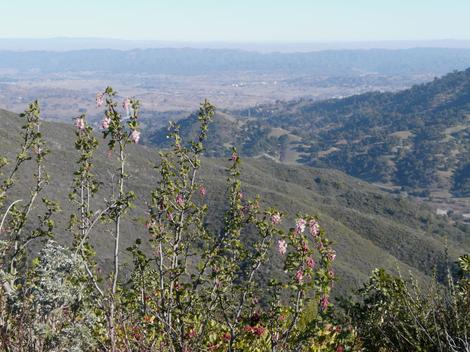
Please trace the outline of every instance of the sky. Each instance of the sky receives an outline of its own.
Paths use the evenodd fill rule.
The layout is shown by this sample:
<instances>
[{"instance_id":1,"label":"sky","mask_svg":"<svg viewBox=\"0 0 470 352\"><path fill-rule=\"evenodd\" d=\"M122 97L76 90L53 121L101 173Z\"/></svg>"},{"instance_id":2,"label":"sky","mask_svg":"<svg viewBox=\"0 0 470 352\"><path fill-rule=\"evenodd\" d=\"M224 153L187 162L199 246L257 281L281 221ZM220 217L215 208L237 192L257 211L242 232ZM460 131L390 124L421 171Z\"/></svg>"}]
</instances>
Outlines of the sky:
<instances>
[{"instance_id":1,"label":"sky","mask_svg":"<svg viewBox=\"0 0 470 352\"><path fill-rule=\"evenodd\" d=\"M470 0L237 0L13 0L0 0L0 38L94 37L139 40L187 41L202 42L214 41L233 42L310 42L456 39L470 39Z\"/></svg>"}]
</instances>

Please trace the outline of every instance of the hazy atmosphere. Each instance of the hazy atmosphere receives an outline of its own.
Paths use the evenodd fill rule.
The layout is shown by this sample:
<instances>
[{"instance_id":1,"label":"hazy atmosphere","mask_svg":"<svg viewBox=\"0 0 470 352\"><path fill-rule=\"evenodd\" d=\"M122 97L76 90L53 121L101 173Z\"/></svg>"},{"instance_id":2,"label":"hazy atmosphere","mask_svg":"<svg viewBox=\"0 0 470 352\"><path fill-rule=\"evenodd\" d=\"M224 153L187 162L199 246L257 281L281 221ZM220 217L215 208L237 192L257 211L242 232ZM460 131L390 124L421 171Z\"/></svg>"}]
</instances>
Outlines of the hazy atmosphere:
<instances>
[{"instance_id":1,"label":"hazy atmosphere","mask_svg":"<svg viewBox=\"0 0 470 352\"><path fill-rule=\"evenodd\" d=\"M155 0L139 0L131 2L126 0L102 1L19 0L15 1L1 1L0 12L9 16L3 16L0 26L1 37L25 38L74 37L94 37L136 40L150 40L196 42L294 42L367 41L453 39L470 39L470 28L467 24L470 2L463 0L418 0L406 1L364 0L353 1L343 0L322 1L316 0L296 0L288 1L248 0L230 1L202 0L198 1L186 0L173 1Z\"/></svg>"}]
</instances>

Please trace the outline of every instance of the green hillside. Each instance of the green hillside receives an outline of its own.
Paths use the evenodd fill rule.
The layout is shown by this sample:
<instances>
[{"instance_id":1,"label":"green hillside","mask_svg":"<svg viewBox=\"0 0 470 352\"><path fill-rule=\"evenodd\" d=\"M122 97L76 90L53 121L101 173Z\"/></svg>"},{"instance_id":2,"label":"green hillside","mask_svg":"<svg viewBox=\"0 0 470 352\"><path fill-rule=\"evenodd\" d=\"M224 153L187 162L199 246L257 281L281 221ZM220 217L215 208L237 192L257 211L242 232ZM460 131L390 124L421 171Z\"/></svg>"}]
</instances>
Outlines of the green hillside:
<instances>
[{"instance_id":1,"label":"green hillside","mask_svg":"<svg viewBox=\"0 0 470 352\"><path fill-rule=\"evenodd\" d=\"M452 73L428 83L395 93L383 93L373 92L347 98L316 102L306 99L290 102L282 102L231 113L230 119L227 114L219 116L219 122L212 125L212 133L216 136L210 150L215 155L222 155L228 149L218 142L223 139L225 146L236 145L245 156L267 156L282 162L339 169L353 176L372 182L381 183L390 187L397 186L416 195L428 195L433 192L446 196L470 197L470 70ZM147 136L148 141L157 145L164 144L164 131ZM181 123L185 132L190 135L194 119L193 115Z\"/></svg>"},{"instance_id":2,"label":"green hillside","mask_svg":"<svg viewBox=\"0 0 470 352\"><path fill-rule=\"evenodd\" d=\"M338 277L337 292L345 292L363 282L375 267L394 269L397 264L405 271L410 269L421 277L431 273L435 264L443 265L444 244L447 239L450 256L454 258L470 249L470 228L462 225L458 227L450 223L444 218L435 216L432 210L423 205L398 197L394 197L365 182L338 171L292 165L283 165L264 158L244 158L242 166L242 178L244 190L250 196L260 194L265 205L275 206L284 211L292 219L298 211L318 214L322 224L336 244ZM77 155L73 148L74 132L71 126L55 123L44 123L43 130L52 153L46 158L51 180L46 190L46 195L61 202L62 211L58 216L57 238L64 242L72 240L65 227L71 209L67 199ZM132 146L129 161L130 186L138 195L137 207L132 210L123 226L123 249L135 242L136 237L145 240L147 231L144 226L145 205L156 176L153 167L158 160L158 154L155 149L143 146ZM225 206L224 196L227 160L210 157L204 160L204 170L201 176L206 184L211 211L207 223L210 227L220 221ZM19 144L20 119L14 114L0 110L0 154L12 159ZM93 239L100 263L106 269L111 262L112 242L104 226L100 234ZM105 191L109 182L108 170L117 167L114 158L106 155L106 147L99 148L96 171ZM14 195L10 200L20 198L28 191L25 178L14 187Z\"/></svg>"}]
</instances>

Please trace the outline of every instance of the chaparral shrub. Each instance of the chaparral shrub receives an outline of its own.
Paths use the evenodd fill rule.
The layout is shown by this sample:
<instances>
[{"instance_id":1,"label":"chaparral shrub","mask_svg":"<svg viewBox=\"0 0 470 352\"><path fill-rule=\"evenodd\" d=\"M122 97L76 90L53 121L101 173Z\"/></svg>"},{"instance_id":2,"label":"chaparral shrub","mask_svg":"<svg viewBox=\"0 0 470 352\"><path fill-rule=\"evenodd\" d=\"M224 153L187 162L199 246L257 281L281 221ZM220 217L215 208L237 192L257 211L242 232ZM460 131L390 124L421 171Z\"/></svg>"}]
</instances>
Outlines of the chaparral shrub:
<instances>
[{"instance_id":1,"label":"chaparral shrub","mask_svg":"<svg viewBox=\"0 0 470 352\"><path fill-rule=\"evenodd\" d=\"M208 128L216 110L208 101L202 103L199 112L200 132L194 141L183 141L175 124L170 125L171 149L162 151L156 165L156 180L153 191L146 200L148 205L147 219L139 240L127 250L133 258L132 272L123 280L122 239L129 235L121 226L137 197L128 184L129 146L139 142L139 101L125 98L121 108L116 102L116 94L110 87L97 95L97 106L105 108L101 128L111 158L117 159L118 166L111 178L110 193L100 199L104 181L94 173L95 153L100 141L84 115L75 119L77 163L69 198L75 212L70 217L68 230L74 237L68 248L51 240L55 232L54 215L60 208L55 202L42 198L41 214L32 213L49 179L43 164L48 151L41 134L39 105L35 101L22 116L25 121L20 149L16 160L0 159L0 171L8 169L0 186L0 252L0 349L7 351L338 351L353 350L354 330L334 323L330 295L335 277L333 266L336 253L314 215L298 213L295 223L288 225L286 215L279 210L261 207L260 199L246 197L239 179L241 160L235 149L227 164L227 206L221 227L215 230L207 226L208 205L205 200L211 186L203 184L199 176ZM113 244L112 267L107 275L96 264L96 255L91 239L106 236ZM31 190L27 199L9 199L9 193L20 172L28 172L31 161L35 163ZM280 274L269 279L260 274L275 256L281 258ZM38 257L30 245L47 239ZM102 234L103 225L109 230Z\"/></svg>"},{"instance_id":2,"label":"chaparral shrub","mask_svg":"<svg viewBox=\"0 0 470 352\"><path fill-rule=\"evenodd\" d=\"M433 351L470 352L470 255L459 257L457 278L453 276L449 270L446 282L442 284L433 279L428 285L420 284L412 277L408 282L402 276L394 276L381 269L375 269L369 281L360 292L361 302L346 305L353 322L357 327L361 339L366 350L389 351Z\"/></svg>"}]
</instances>

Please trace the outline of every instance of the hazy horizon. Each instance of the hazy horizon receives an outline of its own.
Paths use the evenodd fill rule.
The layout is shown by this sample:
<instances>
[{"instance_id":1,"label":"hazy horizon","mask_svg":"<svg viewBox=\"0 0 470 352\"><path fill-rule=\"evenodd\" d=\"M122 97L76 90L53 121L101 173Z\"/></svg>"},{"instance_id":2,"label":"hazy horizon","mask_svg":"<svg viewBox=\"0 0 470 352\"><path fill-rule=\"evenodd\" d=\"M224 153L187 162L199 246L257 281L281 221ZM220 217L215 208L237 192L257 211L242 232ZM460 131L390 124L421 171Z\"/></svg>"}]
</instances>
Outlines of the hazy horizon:
<instances>
[{"instance_id":1,"label":"hazy horizon","mask_svg":"<svg viewBox=\"0 0 470 352\"><path fill-rule=\"evenodd\" d=\"M64 51L90 49L108 49L125 50L155 48L186 48L209 49L234 49L267 52L277 51L282 52L301 52L331 50L383 49L439 48L455 48L470 49L470 39L455 39L403 40L352 41L251 41L191 41L149 40L139 39L133 40L118 38L92 37L72 37L59 36L55 37L34 38L22 37L0 37L0 50L24 51L37 50Z\"/></svg>"}]
</instances>

